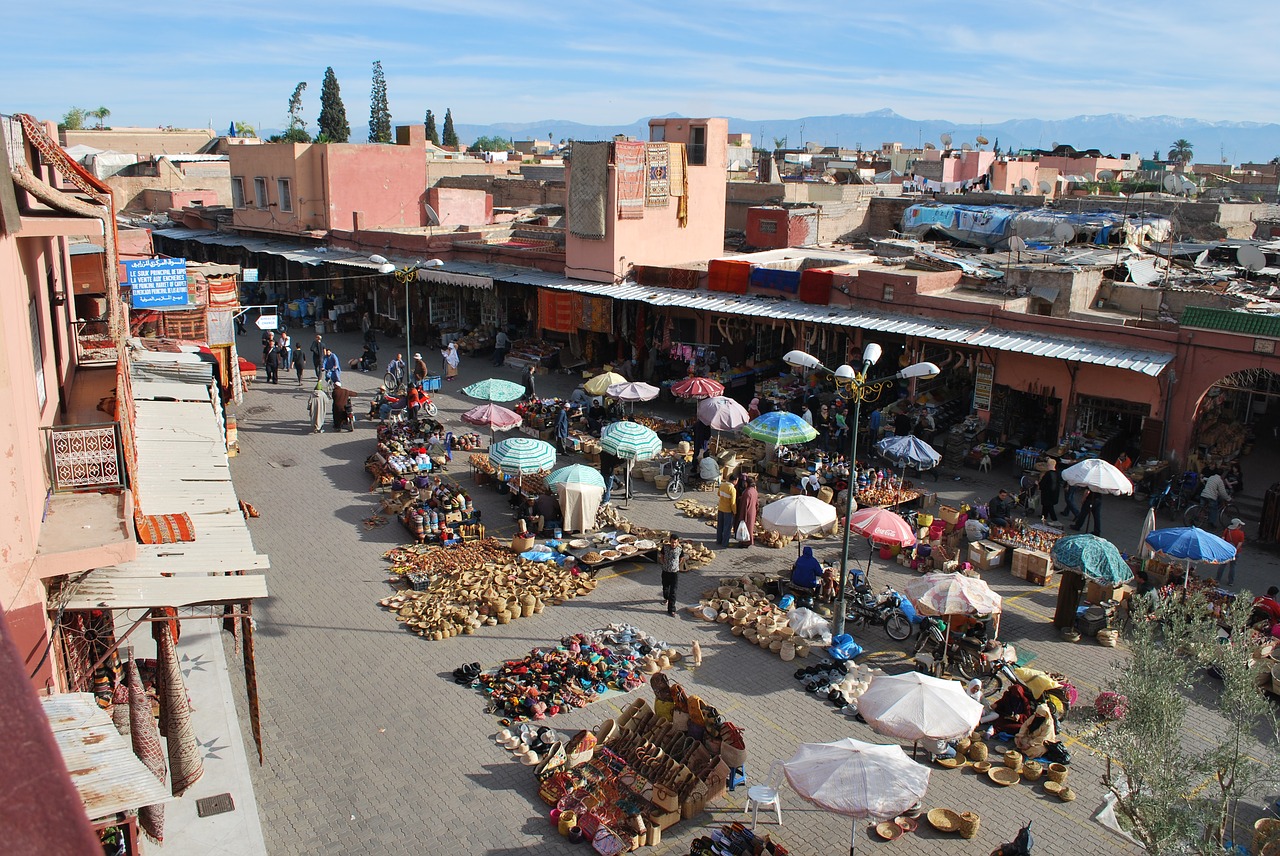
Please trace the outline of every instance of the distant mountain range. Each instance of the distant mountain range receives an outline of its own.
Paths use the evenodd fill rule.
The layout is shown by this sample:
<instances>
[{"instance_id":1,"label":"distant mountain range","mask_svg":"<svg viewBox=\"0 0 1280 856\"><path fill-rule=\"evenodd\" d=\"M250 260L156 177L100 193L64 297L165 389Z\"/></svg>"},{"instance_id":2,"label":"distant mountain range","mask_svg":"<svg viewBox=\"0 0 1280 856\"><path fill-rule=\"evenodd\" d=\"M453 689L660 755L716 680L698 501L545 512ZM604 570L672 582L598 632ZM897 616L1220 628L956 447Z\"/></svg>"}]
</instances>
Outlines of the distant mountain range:
<instances>
[{"instance_id":1,"label":"distant mountain range","mask_svg":"<svg viewBox=\"0 0 1280 856\"><path fill-rule=\"evenodd\" d=\"M730 133L751 133L753 145L773 148L775 140L785 140L788 147L799 148L806 142L849 148L878 149L883 142L899 142L910 149L928 142L939 146L941 134L950 133L954 147L983 135L1003 151L1052 147L1056 144L1068 144L1078 149L1099 149L1105 154L1139 153L1147 158L1157 151L1164 157L1176 139L1186 139L1193 145L1196 163L1218 163L1224 158L1231 163L1264 162L1280 155L1280 123L1212 122L1168 116L1141 117L1121 114L1083 115L1060 120L1020 119L992 124L957 123L938 119L911 120L885 108L871 113L760 120L729 118ZM617 133L648 138L647 117L626 125L590 125L564 120L478 125L456 124L460 140L467 144L481 136L500 136L518 139L608 139Z\"/></svg>"}]
</instances>

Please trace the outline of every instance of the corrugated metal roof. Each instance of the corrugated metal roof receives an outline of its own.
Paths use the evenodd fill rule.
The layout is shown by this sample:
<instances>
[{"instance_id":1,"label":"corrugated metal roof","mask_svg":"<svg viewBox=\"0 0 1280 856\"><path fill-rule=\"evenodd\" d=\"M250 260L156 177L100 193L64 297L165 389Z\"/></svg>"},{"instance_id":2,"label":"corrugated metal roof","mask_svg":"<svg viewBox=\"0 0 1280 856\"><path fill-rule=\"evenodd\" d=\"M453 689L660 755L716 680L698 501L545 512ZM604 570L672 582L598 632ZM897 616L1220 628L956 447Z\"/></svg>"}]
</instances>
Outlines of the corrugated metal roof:
<instances>
[{"instance_id":1,"label":"corrugated metal roof","mask_svg":"<svg viewBox=\"0 0 1280 856\"><path fill-rule=\"evenodd\" d=\"M1187 307L1184 311L1180 322L1182 326L1239 333L1259 337L1280 338L1280 316L1274 315L1259 314L1205 307Z\"/></svg>"},{"instance_id":2,"label":"corrugated metal roof","mask_svg":"<svg viewBox=\"0 0 1280 856\"><path fill-rule=\"evenodd\" d=\"M1022 353L1127 369L1149 376L1157 376L1173 359L1172 353L1127 348L1106 343L988 327L978 327L951 321L943 323L918 317L886 314L853 308L836 308L748 295L722 296L708 292L649 287L626 283L620 285L563 281L559 283L543 282L541 286L625 300L635 300L658 306L678 306L698 310L753 317L802 321L924 338L967 346Z\"/></svg>"},{"instance_id":3,"label":"corrugated metal roof","mask_svg":"<svg viewBox=\"0 0 1280 856\"><path fill-rule=\"evenodd\" d=\"M119 732L106 712L99 708L92 693L69 693L42 698L42 705L73 783L79 792L89 818L94 819L173 800L170 790L135 755L130 744Z\"/></svg>"},{"instance_id":4,"label":"corrugated metal roof","mask_svg":"<svg viewBox=\"0 0 1280 856\"><path fill-rule=\"evenodd\" d=\"M137 558L128 563L96 569L70 586L67 608L175 606L239 601L267 596L266 578L261 575L224 576L227 572L264 570L269 567L268 557L255 549L235 492L226 452L224 426L213 388L207 383L149 379L148 367L182 365L173 359L191 355L135 350L130 366L135 390L135 433L138 451L137 485L140 514L188 513L197 536L193 542L138 546Z\"/></svg>"}]
</instances>

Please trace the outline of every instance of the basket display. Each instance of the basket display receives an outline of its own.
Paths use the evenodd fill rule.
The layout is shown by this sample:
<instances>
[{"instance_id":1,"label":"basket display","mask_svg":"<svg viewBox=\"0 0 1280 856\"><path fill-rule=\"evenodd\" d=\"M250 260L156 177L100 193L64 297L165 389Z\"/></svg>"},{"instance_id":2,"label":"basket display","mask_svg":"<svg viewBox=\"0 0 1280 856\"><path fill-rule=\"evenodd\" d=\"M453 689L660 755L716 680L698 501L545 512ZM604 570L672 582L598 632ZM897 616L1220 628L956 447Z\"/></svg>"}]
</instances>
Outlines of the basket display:
<instances>
[{"instance_id":1,"label":"basket display","mask_svg":"<svg viewBox=\"0 0 1280 856\"><path fill-rule=\"evenodd\" d=\"M959 830L960 822L960 814L948 808L934 808L927 812L926 819L935 830L945 833L951 833Z\"/></svg>"},{"instance_id":2,"label":"basket display","mask_svg":"<svg viewBox=\"0 0 1280 856\"><path fill-rule=\"evenodd\" d=\"M987 774L989 779L996 784L1003 787L1007 787L1019 782L1021 777L1017 771L1008 767L993 767Z\"/></svg>"}]
</instances>

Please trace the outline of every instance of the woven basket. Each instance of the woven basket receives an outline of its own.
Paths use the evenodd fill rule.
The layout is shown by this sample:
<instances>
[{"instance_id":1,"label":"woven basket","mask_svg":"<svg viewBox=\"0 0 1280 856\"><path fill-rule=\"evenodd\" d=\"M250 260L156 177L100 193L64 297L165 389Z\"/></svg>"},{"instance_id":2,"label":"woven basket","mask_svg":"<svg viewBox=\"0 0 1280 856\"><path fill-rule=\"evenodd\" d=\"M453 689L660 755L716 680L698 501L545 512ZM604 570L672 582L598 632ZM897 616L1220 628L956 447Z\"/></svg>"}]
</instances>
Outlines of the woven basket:
<instances>
[{"instance_id":1,"label":"woven basket","mask_svg":"<svg viewBox=\"0 0 1280 856\"><path fill-rule=\"evenodd\" d=\"M1262 818L1255 822L1254 827L1253 846L1251 852L1257 854L1261 853L1266 845L1280 837L1280 820L1269 818Z\"/></svg>"},{"instance_id":2,"label":"woven basket","mask_svg":"<svg viewBox=\"0 0 1280 856\"><path fill-rule=\"evenodd\" d=\"M655 477L654 481L655 487L659 490L665 490L669 485L672 480L672 476L660 475Z\"/></svg>"},{"instance_id":3,"label":"woven basket","mask_svg":"<svg viewBox=\"0 0 1280 856\"><path fill-rule=\"evenodd\" d=\"M967 754L970 760L975 762L986 761L989 755L988 748L985 743L979 741L973 743L969 746Z\"/></svg>"},{"instance_id":4,"label":"woven basket","mask_svg":"<svg viewBox=\"0 0 1280 856\"><path fill-rule=\"evenodd\" d=\"M1034 782L1039 780L1043 774L1044 770L1042 765L1038 762L1034 761L1026 761L1022 767L1022 775L1027 781Z\"/></svg>"},{"instance_id":5,"label":"woven basket","mask_svg":"<svg viewBox=\"0 0 1280 856\"><path fill-rule=\"evenodd\" d=\"M1055 763L1050 763L1046 774L1049 780L1059 784L1065 783L1068 777L1069 769L1066 765Z\"/></svg>"},{"instance_id":6,"label":"woven basket","mask_svg":"<svg viewBox=\"0 0 1280 856\"><path fill-rule=\"evenodd\" d=\"M1003 760L1004 766L1015 771L1020 771L1023 763L1023 756L1019 751L1011 750L1004 753Z\"/></svg>"},{"instance_id":7,"label":"woven basket","mask_svg":"<svg viewBox=\"0 0 1280 856\"><path fill-rule=\"evenodd\" d=\"M973 839L978 833L980 825L980 816L973 812L961 812L957 831L963 839Z\"/></svg>"}]
</instances>

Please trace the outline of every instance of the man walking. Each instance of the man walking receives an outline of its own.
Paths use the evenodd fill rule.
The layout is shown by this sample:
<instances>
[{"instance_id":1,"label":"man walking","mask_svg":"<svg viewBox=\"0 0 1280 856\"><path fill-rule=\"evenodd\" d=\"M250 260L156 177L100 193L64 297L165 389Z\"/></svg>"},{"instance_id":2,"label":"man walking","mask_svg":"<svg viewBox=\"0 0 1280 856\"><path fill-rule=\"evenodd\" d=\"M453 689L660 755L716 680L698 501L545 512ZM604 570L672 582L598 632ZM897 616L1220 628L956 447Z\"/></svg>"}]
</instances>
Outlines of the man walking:
<instances>
[{"instance_id":1,"label":"man walking","mask_svg":"<svg viewBox=\"0 0 1280 856\"><path fill-rule=\"evenodd\" d=\"M736 510L737 490L729 479L725 478L721 482L718 493L717 533L716 542L719 547L729 547L733 532L733 527Z\"/></svg>"},{"instance_id":2,"label":"man walking","mask_svg":"<svg viewBox=\"0 0 1280 856\"><path fill-rule=\"evenodd\" d=\"M671 532L666 543L661 547L660 552L662 599L667 605L667 613L670 617L675 615L675 607L677 584L682 563L683 550L678 537L675 532Z\"/></svg>"},{"instance_id":3,"label":"man walking","mask_svg":"<svg viewBox=\"0 0 1280 856\"><path fill-rule=\"evenodd\" d=\"M398 386L407 386L405 373L406 367L402 354L397 353L394 359L390 361L387 367L387 372L393 375L396 379Z\"/></svg>"},{"instance_id":4,"label":"man walking","mask_svg":"<svg viewBox=\"0 0 1280 856\"><path fill-rule=\"evenodd\" d=\"M521 379L524 390L524 394L521 400L524 401L531 400L536 398L536 392L534 376L534 368L531 364L526 367Z\"/></svg>"},{"instance_id":5,"label":"man walking","mask_svg":"<svg viewBox=\"0 0 1280 856\"><path fill-rule=\"evenodd\" d=\"M298 384L301 385L305 364L305 357L300 347L293 349L292 356L292 364L296 374Z\"/></svg>"},{"instance_id":6,"label":"man walking","mask_svg":"<svg viewBox=\"0 0 1280 856\"><path fill-rule=\"evenodd\" d=\"M1239 552L1245 540L1244 522L1239 518L1233 518L1220 536L1236 549L1236 556L1226 563L1219 564L1216 578L1219 583L1223 582L1224 572L1227 576L1226 585L1229 587L1234 585L1234 578Z\"/></svg>"},{"instance_id":7,"label":"man walking","mask_svg":"<svg viewBox=\"0 0 1280 856\"><path fill-rule=\"evenodd\" d=\"M493 366L499 366L503 365L505 358L511 347L512 342L506 331L500 328L496 333L493 360Z\"/></svg>"},{"instance_id":8,"label":"man walking","mask_svg":"<svg viewBox=\"0 0 1280 856\"><path fill-rule=\"evenodd\" d=\"M267 380L273 384L277 384L280 365L283 358L284 350L280 345L273 340L268 346L265 352L265 364Z\"/></svg>"},{"instance_id":9,"label":"man walking","mask_svg":"<svg viewBox=\"0 0 1280 856\"><path fill-rule=\"evenodd\" d=\"M557 447L562 454L567 454L569 451L567 442L569 434L570 419L569 416L570 404L566 401L557 413L555 422L554 431L555 439Z\"/></svg>"},{"instance_id":10,"label":"man walking","mask_svg":"<svg viewBox=\"0 0 1280 856\"><path fill-rule=\"evenodd\" d=\"M344 387L337 381L333 391L333 419L335 432L345 429L349 432L353 431L354 408L353 401L355 393Z\"/></svg>"},{"instance_id":11,"label":"man walking","mask_svg":"<svg viewBox=\"0 0 1280 856\"><path fill-rule=\"evenodd\" d=\"M321 377L321 370L325 348L322 341L322 334L317 333L313 341L310 346L314 371L317 379Z\"/></svg>"}]
</instances>

